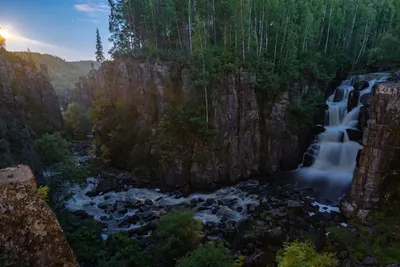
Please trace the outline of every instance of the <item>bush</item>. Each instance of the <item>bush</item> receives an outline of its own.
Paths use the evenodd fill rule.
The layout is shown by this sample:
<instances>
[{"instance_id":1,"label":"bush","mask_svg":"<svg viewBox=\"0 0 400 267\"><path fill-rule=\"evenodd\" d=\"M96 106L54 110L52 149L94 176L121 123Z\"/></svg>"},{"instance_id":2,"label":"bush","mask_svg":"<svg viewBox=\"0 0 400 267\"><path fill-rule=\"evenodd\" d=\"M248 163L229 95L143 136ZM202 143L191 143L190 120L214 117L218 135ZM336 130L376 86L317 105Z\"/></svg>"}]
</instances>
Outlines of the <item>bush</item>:
<instances>
[{"instance_id":1,"label":"bush","mask_svg":"<svg viewBox=\"0 0 400 267\"><path fill-rule=\"evenodd\" d=\"M178 260L176 266L179 267L208 267L206 266L213 267L232 267L233 262L230 256L229 250L221 246L216 246L213 244L210 245L206 244L202 244L197 248L186 255L182 258Z\"/></svg>"},{"instance_id":2,"label":"bush","mask_svg":"<svg viewBox=\"0 0 400 267\"><path fill-rule=\"evenodd\" d=\"M47 186L40 186L38 189L38 191L43 200L48 201L48 197L49 187Z\"/></svg>"},{"instance_id":3,"label":"bush","mask_svg":"<svg viewBox=\"0 0 400 267\"><path fill-rule=\"evenodd\" d=\"M338 263L334 257L333 253L320 253L316 252L315 247L309 242L296 242L298 241L286 244L283 250L277 256L277 262L279 267L315 267L336 266Z\"/></svg>"},{"instance_id":4,"label":"bush","mask_svg":"<svg viewBox=\"0 0 400 267\"><path fill-rule=\"evenodd\" d=\"M202 229L201 223L193 218L194 214L192 211L186 210L176 210L168 213L160 218L160 222L155 234L156 243L157 259L159 261L165 261L171 265L175 260L183 256L188 252L196 248L200 241L200 233Z\"/></svg>"},{"instance_id":5,"label":"bush","mask_svg":"<svg viewBox=\"0 0 400 267\"><path fill-rule=\"evenodd\" d=\"M72 153L70 150L70 143L62 137L60 133L56 133L50 134L46 133L39 138L35 140L35 147L38 152L40 157L42 161L46 166L50 166L67 160L72 157Z\"/></svg>"}]
</instances>

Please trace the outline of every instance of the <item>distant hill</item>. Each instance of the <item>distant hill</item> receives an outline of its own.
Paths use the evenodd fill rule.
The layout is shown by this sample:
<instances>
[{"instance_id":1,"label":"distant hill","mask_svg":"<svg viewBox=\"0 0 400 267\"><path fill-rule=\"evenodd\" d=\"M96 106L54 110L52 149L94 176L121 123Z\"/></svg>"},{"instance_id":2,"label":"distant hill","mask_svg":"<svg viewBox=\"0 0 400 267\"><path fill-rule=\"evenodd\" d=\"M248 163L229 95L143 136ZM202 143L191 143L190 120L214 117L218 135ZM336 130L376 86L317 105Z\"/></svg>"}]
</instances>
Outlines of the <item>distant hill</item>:
<instances>
[{"instance_id":1,"label":"distant hill","mask_svg":"<svg viewBox=\"0 0 400 267\"><path fill-rule=\"evenodd\" d=\"M18 55L24 59L29 59L29 56L31 56L34 62L38 65L43 64L47 65L50 79L56 92L59 97L63 96L68 89L73 89L80 76L88 75L93 66L96 70L100 67L100 63L93 61L73 61L69 62L56 56L31 52L13 52Z\"/></svg>"}]
</instances>

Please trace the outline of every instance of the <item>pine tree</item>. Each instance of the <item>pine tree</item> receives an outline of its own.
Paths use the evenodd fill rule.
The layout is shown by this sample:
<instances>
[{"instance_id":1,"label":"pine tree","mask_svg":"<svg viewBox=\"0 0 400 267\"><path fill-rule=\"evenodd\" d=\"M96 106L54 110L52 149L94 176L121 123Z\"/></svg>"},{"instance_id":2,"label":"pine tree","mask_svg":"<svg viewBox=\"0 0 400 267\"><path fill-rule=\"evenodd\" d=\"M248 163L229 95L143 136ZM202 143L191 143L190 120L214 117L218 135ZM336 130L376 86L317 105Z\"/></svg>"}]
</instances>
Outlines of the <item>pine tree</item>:
<instances>
[{"instance_id":1,"label":"pine tree","mask_svg":"<svg viewBox=\"0 0 400 267\"><path fill-rule=\"evenodd\" d=\"M96 57L96 61L101 63L102 62L105 60L101 38L98 29L96 29L96 51L95 53Z\"/></svg>"},{"instance_id":2,"label":"pine tree","mask_svg":"<svg viewBox=\"0 0 400 267\"><path fill-rule=\"evenodd\" d=\"M0 34L0 48L5 48L6 40L6 38ZM0 27L0 33L1 31L1 25Z\"/></svg>"}]
</instances>

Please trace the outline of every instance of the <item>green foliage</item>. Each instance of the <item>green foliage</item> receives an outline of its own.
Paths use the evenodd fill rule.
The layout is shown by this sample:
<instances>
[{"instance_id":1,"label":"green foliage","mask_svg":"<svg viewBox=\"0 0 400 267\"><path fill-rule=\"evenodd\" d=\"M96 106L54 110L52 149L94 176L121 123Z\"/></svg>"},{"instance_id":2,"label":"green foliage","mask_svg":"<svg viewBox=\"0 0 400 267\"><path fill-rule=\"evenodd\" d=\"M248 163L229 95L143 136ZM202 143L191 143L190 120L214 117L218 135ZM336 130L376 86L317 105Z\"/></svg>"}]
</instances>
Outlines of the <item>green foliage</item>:
<instances>
[{"instance_id":1,"label":"green foliage","mask_svg":"<svg viewBox=\"0 0 400 267\"><path fill-rule=\"evenodd\" d=\"M84 137L91 132L91 127L89 115L90 111L86 110L84 106L74 102L69 104L67 110L63 113L63 117L67 132L71 136L80 137Z\"/></svg>"},{"instance_id":2,"label":"green foliage","mask_svg":"<svg viewBox=\"0 0 400 267\"><path fill-rule=\"evenodd\" d=\"M155 233L156 246L155 251L157 260L172 264L177 259L183 256L188 252L196 248L200 241L200 234L202 227L201 223L193 218L194 214L192 211L186 210L174 210L161 217L160 220L159 225Z\"/></svg>"},{"instance_id":3,"label":"green foliage","mask_svg":"<svg viewBox=\"0 0 400 267\"><path fill-rule=\"evenodd\" d=\"M98 28L96 30L96 51L95 53L96 57L96 61L100 63L102 63L105 59L103 51L103 48L101 39L100 34Z\"/></svg>"},{"instance_id":4,"label":"green foliage","mask_svg":"<svg viewBox=\"0 0 400 267\"><path fill-rule=\"evenodd\" d=\"M298 242L296 241L291 243L286 244L283 250L278 253L277 257L278 267L316 267L335 266L339 263L335 259L333 254L329 253L318 253L315 248L311 243L307 242Z\"/></svg>"},{"instance_id":5,"label":"green foliage","mask_svg":"<svg viewBox=\"0 0 400 267\"><path fill-rule=\"evenodd\" d=\"M65 60L53 55L43 54L32 52L12 52L13 55L18 56L26 60L32 59L39 67L42 63L48 67L48 72L50 80L56 92L59 97L66 96L68 92L67 88L68 89L74 88L80 77L88 74L92 69L92 64L96 70L99 68L100 64L94 61L81 61L69 62Z\"/></svg>"},{"instance_id":6,"label":"green foliage","mask_svg":"<svg viewBox=\"0 0 400 267\"><path fill-rule=\"evenodd\" d=\"M182 258L177 261L176 267L232 267L233 263L232 259L231 259L229 250L221 246L217 246L213 244L202 244L194 250L190 252Z\"/></svg>"},{"instance_id":7,"label":"green foliage","mask_svg":"<svg viewBox=\"0 0 400 267\"><path fill-rule=\"evenodd\" d=\"M43 200L48 201L48 197L49 187L47 186L40 186L38 189L38 191Z\"/></svg>"},{"instance_id":8,"label":"green foliage","mask_svg":"<svg viewBox=\"0 0 400 267\"><path fill-rule=\"evenodd\" d=\"M86 165L79 165L71 158L67 159L60 163L53 165L51 169L52 169L53 174L51 178L53 185L59 183L59 182L64 180L79 183L83 181L88 177L89 177L90 171L89 167Z\"/></svg>"},{"instance_id":9,"label":"green foliage","mask_svg":"<svg viewBox=\"0 0 400 267\"><path fill-rule=\"evenodd\" d=\"M47 133L35 140L35 147L39 154L42 161L45 165L50 166L62 162L71 158L72 154L70 150L70 145L71 145L68 141L64 139L60 133L56 133L50 134Z\"/></svg>"},{"instance_id":10,"label":"green foliage","mask_svg":"<svg viewBox=\"0 0 400 267\"><path fill-rule=\"evenodd\" d=\"M352 232L346 228L330 228L326 230L329 231L334 239L338 242L342 248L347 250L354 254L357 259L361 260L368 255L369 251L369 250L365 242L362 238L358 238L354 232Z\"/></svg>"}]
</instances>

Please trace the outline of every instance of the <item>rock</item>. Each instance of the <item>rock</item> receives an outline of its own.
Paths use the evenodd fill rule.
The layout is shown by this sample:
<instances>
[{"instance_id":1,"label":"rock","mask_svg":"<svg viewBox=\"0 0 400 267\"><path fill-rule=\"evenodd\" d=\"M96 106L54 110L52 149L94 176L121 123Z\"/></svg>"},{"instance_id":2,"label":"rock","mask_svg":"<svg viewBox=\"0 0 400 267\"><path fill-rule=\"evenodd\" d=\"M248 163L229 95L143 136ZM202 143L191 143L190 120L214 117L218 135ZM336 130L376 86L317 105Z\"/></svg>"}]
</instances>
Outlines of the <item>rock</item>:
<instances>
[{"instance_id":1,"label":"rock","mask_svg":"<svg viewBox=\"0 0 400 267\"><path fill-rule=\"evenodd\" d=\"M192 198L190 201L190 205L195 206L197 205L198 201L196 198Z\"/></svg>"},{"instance_id":2,"label":"rock","mask_svg":"<svg viewBox=\"0 0 400 267\"><path fill-rule=\"evenodd\" d=\"M313 164L315 160L315 156L310 154L311 153L305 153L303 157L303 166L305 167L309 167L313 165L311 164Z\"/></svg>"},{"instance_id":3,"label":"rock","mask_svg":"<svg viewBox=\"0 0 400 267\"><path fill-rule=\"evenodd\" d=\"M357 128L363 131L365 131L368 125L367 123L369 119L369 108L364 106L363 105L360 109L358 124L358 126Z\"/></svg>"},{"instance_id":4,"label":"rock","mask_svg":"<svg viewBox=\"0 0 400 267\"><path fill-rule=\"evenodd\" d=\"M360 94L360 92L354 90L349 93L348 100L348 104L347 102L348 107L347 111L349 112L356 107L357 107Z\"/></svg>"},{"instance_id":5,"label":"rock","mask_svg":"<svg viewBox=\"0 0 400 267\"><path fill-rule=\"evenodd\" d=\"M29 167L22 165L15 167L0 170L0 241L1 263L5 266L53 266L78 267L74 254L68 243L58 222L54 214L47 204L40 196L35 188L36 184L33 174Z\"/></svg>"},{"instance_id":6,"label":"rock","mask_svg":"<svg viewBox=\"0 0 400 267\"><path fill-rule=\"evenodd\" d=\"M73 211L72 214L82 219L88 219L93 217L91 216L90 216L85 212L87 211L81 210L75 210L77 211Z\"/></svg>"},{"instance_id":7,"label":"rock","mask_svg":"<svg viewBox=\"0 0 400 267\"><path fill-rule=\"evenodd\" d=\"M333 103L334 102L338 102L342 101L344 97L344 93L345 89L341 87L337 87L339 88L336 88L334 95Z\"/></svg>"},{"instance_id":8,"label":"rock","mask_svg":"<svg viewBox=\"0 0 400 267\"><path fill-rule=\"evenodd\" d=\"M367 257L363 259L363 264L367 266L373 266L378 264L378 260L374 257Z\"/></svg>"},{"instance_id":9,"label":"rock","mask_svg":"<svg viewBox=\"0 0 400 267\"><path fill-rule=\"evenodd\" d=\"M123 222L119 224L119 227L123 227L128 226L131 224L135 224L139 222L140 221L140 217L139 219L138 215L134 214L135 215L132 215L123 220Z\"/></svg>"},{"instance_id":10,"label":"rock","mask_svg":"<svg viewBox=\"0 0 400 267\"><path fill-rule=\"evenodd\" d=\"M143 212L143 213L139 215L144 221L149 221L155 218L157 216L153 213L155 212L150 211L147 211Z\"/></svg>"},{"instance_id":11,"label":"rock","mask_svg":"<svg viewBox=\"0 0 400 267\"><path fill-rule=\"evenodd\" d=\"M349 255L348 251L341 251L337 254L337 258L341 260L347 259L349 256Z\"/></svg>"},{"instance_id":12,"label":"rock","mask_svg":"<svg viewBox=\"0 0 400 267\"><path fill-rule=\"evenodd\" d=\"M144 204L148 206L152 206L154 204L152 200L150 199L146 199L144 202Z\"/></svg>"},{"instance_id":13,"label":"rock","mask_svg":"<svg viewBox=\"0 0 400 267\"><path fill-rule=\"evenodd\" d=\"M243 210L244 209L240 206L236 208L236 211L241 213Z\"/></svg>"},{"instance_id":14,"label":"rock","mask_svg":"<svg viewBox=\"0 0 400 267\"><path fill-rule=\"evenodd\" d=\"M360 103L364 105L366 107L367 107L371 106L373 97L372 93L367 93L363 95L362 95L360 99Z\"/></svg>"},{"instance_id":15,"label":"rock","mask_svg":"<svg viewBox=\"0 0 400 267\"><path fill-rule=\"evenodd\" d=\"M287 207L290 208L300 208L304 206L299 202L294 200L288 200Z\"/></svg>"},{"instance_id":16,"label":"rock","mask_svg":"<svg viewBox=\"0 0 400 267\"><path fill-rule=\"evenodd\" d=\"M359 82L354 85L354 88L356 91L360 91L365 89L369 87L370 85L368 81L361 81Z\"/></svg>"},{"instance_id":17,"label":"rock","mask_svg":"<svg viewBox=\"0 0 400 267\"><path fill-rule=\"evenodd\" d=\"M317 125L314 127L314 131L315 135L320 135L318 134L322 133L326 131L326 128L323 126L321 125Z\"/></svg>"},{"instance_id":18,"label":"rock","mask_svg":"<svg viewBox=\"0 0 400 267\"><path fill-rule=\"evenodd\" d=\"M398 131L400 124L399 116L400 112L400 84L389 83L379 84L373 88L373 96L372 103L370 107L370 118L368 122L368 126L364 133L363 140L363 145L358 162L358 166L355 171L349 196L349 203L342 207L342 211L349 216L355 215L363 221L367 221L369 216L370 210L378 206L381 194L380 190L382 187L383 176L385 172L395 160L396 153L400 147L400 131Z\"/></svg>"},{"instance_id":19,"label":"rock","mask_svg":"<svg viewBox=\"0 0 400 267\"><path fill-rule=\"evenodd\" d=\"M206 201L207 206L208 205L212 205L217 203L215 199L208 198Z\"/></svg>"},{"instance_id":20,"label":"rock","mask_svg":"<svg viewBox=\"0 0 400 267\"><path fill-rule=\"evenodd\" d=\"M362 142L363 134L363 132L359 130L353 129L346 129L346 131L350 141L361 142Z\"/></svg>"}]
</instances>

